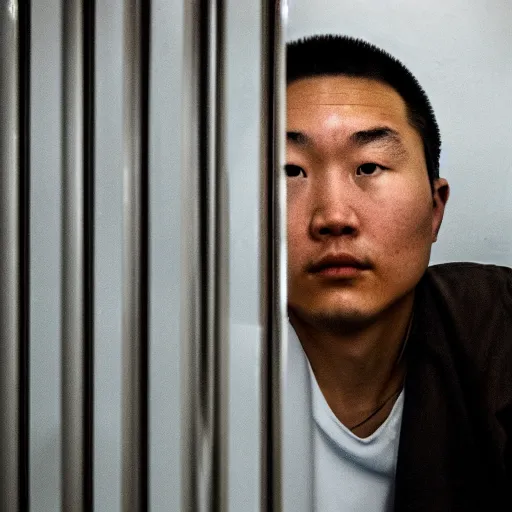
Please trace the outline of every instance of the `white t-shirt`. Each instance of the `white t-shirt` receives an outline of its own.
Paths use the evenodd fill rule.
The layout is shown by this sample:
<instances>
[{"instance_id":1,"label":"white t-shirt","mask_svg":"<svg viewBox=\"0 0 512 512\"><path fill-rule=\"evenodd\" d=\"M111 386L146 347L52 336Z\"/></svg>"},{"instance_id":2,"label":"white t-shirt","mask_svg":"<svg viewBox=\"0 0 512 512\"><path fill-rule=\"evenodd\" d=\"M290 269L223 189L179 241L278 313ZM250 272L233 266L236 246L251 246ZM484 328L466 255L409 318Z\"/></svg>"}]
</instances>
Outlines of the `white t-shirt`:
<instances>
[{"instance_id":1,"label":"white t-shirt","mask_svg":"<svg viewBox=\"0 0 512 512\"><path fill-rule=\"evenodd\" d=\"M373 434L366 438L359 438L339 421L328 405L319 387L310 365L309 364L313 418L314 416L313 437L314 469L314 506L316 512L387 512L393 510L394 498L394 483L404 399L404 391L399 396L388 418Z\"/></svg>"}]
</instances>

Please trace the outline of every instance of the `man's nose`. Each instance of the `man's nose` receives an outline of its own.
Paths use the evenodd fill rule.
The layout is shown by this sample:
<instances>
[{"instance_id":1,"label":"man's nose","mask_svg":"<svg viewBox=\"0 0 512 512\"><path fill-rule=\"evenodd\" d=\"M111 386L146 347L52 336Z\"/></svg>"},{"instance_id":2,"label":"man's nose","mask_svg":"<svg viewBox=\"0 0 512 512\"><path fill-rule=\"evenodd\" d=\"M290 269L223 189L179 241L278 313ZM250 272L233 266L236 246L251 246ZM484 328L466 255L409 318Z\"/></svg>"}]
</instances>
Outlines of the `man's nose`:
<instances>
[{"instance_id":1,"label":"man's nose","mask_svg":"<svg viewBox=\"0 0 512 512\"><path fill-rule=\"evenodd\" d=\"M333 236L355 236L359 230L359 221L354 204L355 198L346 190L340 190L340 187L330 187L319 192L317 204L312 216L310 227L311 233L314 238L320 239Z\"/></svg>"}]
</instances>

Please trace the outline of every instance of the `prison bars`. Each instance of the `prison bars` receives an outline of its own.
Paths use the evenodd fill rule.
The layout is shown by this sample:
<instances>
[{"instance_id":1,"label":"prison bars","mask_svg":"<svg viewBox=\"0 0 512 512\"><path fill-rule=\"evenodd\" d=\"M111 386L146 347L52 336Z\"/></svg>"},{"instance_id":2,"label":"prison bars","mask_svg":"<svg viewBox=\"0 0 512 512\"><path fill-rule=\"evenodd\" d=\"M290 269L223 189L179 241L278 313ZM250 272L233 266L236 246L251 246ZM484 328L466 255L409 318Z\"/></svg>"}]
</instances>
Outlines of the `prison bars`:
<instances>
[{"instance_id":1,"label":"prison bars","mask_svg":"<svg viewBox=\"0 0 512 512\"><path fill-rule=\"evenodd\" d=\"M283 493L283 454L282 437L283 433L282 400L285 384L287 340L287 310L286 297L287 273L286 226L285 222L286 204L284 175L282 171L284 163L284 147L282 142L285 130L284 104L285 84L284 68L285 56L283 31L286 17L286 1L262 0L261 37L261 107L262 111L260 136L261 144L261 220L260 224L261 250L261 296L262 328L261 359L262 449L261 472L261 511L280 512L284 510Z\"/></svg>"},{"instance_id":2,"label":"prison bars","mask_svg":"<svg viewBox=\"0 0 512 512\"><path fill-rule=\"evenodd\" d=\"M93 249L94 235L93 216L94 158L94 3L82 0L68 0L63 3L62 74L62 283L61 345L62 355L61 417L62 441L61 471L62 509L79 512L92 510L93 496L93 318Z\"/></svg>"},{"instance_id":3,"label":"prison bars","mask_svg":"<svg viewBox=\"0 0 512 512\"><path fill-rule=\"evenodd\" d=\"M194 511L226 511L227 476L226 430L227 412L227 355L228 351L226 270L228 258L224 218L225 198L224 123L226 115L223 99L223 75L225 71L224 24L224 3L220 0L196 0L186 3L184 26L188 28L185 40L183 159L183 233L188 235L183 246L184 276L183 299L182 385L183 393L182 425L183 491L182 509ZM282 511L281 474L281 397L284 368L286 320L285 288L286 284L286 263L284 212L284 186L282 173L283 149L279 141L284 127L283 96L284 91L282 33L283 5L279 2L263 0L261 4L261 128L259 133L261 178L260 230L261 252L260 284L261 298L260 305L262 332L261 405L261 453L260 510L269 511Z\"/></svg>"},{"instance_id":4,"label":"prison bars","mask_svg":"<svg viewBox=\"0 0 512 512\"><path fill-rule=\"evenodd\" d=\"M199 512L227 510L227 423L228 305L227 301L228 285L227 205L225 168L224 91L223 85L225 57L224 34L225 7L223 0L192 0L185 3L184 19L185 33L184 48L183 117L182 232L183 236L182 307L183 334L182 343L182 509Z\"/></svg>"},{"instance_id":5,"label":"prison bars","mask_svg":"<svg viewBox=\"0 0 512 512\"><path fill-rule=\"evenodd\" d=\"M227 386L227 264L224 125L223 80L226 65L223 39L224 7L222 0L198 0L185 3L187 35L185 47L185 154L184 177L191 176L184 190L184 216L190 236L184 252L186 263L184 361L184 435L184 502L189 510L226 510L227 496ZM92 508L93 290L94 84L94 5L76 0L63 3L63 108L62 353L62 509L87 510ZM1 455L0 510L28 510L28 137L29 3L7 0L1 3L0 30L1 77L0 82L0 159L1 165L0 270L0 361L2 369L0 387L0 451ZM148 130L149 2L126 0L124 69L125 221L123 341L124 347L123 412L123 511L148 509L148 457L147 453L148 351ZM282 123L280 97L274 89L282 80L282 57L279 53L281 4L263 0L262 5L262 198L261 240L265 240L261 275L263 336L262 411L266 421L262 427L265 455L262 459L261 510L280 510L280 400L284 323L284 257L283 188L280 176L281 150L272 149Z\"/></svg>"},{"instance_id":6,"label":"prison bars","mask_svg":"<svg viewBox=\"0 0 512 512\"><path fill-rule=\"evenodd\" d=\"M93 496L93 325L94 183L94 3L74 0L63 3L63 147L62 319L62 510L92 510ZM147 417L147 323L148 279L147 262L148 232L147 211L148 197L148 111L149 3L127 0L124 5L125 41L123 58L124 72L124 176L123 360L122 505L124 511L146 510L148 502Z\"/></svg>"},{"instance_id":7,"label":"prison bars","mask_svg":"<svg viewBox=\"0 0 512 512\"><path fill-rule=\"evenodd\" d=\"M123 298L123 366L122 489L122 510L136 512L148 510L148 482L149 476L148 453L148 287L148 240L149 234L148 211L148 188L149 172L148 149L149 99L149 56L150 0L124 0L124 48L123 61L124 87L123 104L124 128L123 132L124 150L124 215Z\"/></svg>"},{"instance_id":8,"label":"prison bars","mask_svg":"<svg viewBox=\"0 0 512 512\"><path fill-rule=\"evenodd\" d=\"M30 5L27 1L1 0L0 5L0 242L0 467L0 510L19 511L27 509L29 496L28 481L28 378L29 295L29 220L28 213L29 181L28 140L29 128L29 59L30 37Z\"/></svg>"}]
</instances>

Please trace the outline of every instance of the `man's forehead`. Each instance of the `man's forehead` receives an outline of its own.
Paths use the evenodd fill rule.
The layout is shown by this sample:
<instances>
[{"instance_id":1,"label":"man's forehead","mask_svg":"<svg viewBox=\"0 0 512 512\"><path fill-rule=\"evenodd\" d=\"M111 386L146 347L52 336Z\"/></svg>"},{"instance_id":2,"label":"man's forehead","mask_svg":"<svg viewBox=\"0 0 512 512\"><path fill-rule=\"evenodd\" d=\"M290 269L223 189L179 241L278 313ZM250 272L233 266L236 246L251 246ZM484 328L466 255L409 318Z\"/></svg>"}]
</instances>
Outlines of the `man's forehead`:
<instances>
[{"instance_id":1,"label":"man's forehead","mask_svg":"<svg viewBox=\"0 0 512 512\"><path fill-rule=\"evenodd\" d=\"M355 106L405 111L405 103L401 97L392 87L377 80L340 75L303 78L295 81L287 87L287 102L288 110L324 107L346 107Z\"/></svg>"},{"instance_id":2,"label":"man's forehead","mask_svg":"<svg viewBox=\"0 0 512 512\"><path fill-rule=\"evenodd\" d=\"M375 80L337 75L316 77L298 80L288 87L287 118L287 131L307 134L310 142L331 140L340 142L352 136L355 132L373 129L377 127L388 127L397 134L406 136L410 129L406 105L402 98L392 87Z\"/></svg>"}]
</instances>

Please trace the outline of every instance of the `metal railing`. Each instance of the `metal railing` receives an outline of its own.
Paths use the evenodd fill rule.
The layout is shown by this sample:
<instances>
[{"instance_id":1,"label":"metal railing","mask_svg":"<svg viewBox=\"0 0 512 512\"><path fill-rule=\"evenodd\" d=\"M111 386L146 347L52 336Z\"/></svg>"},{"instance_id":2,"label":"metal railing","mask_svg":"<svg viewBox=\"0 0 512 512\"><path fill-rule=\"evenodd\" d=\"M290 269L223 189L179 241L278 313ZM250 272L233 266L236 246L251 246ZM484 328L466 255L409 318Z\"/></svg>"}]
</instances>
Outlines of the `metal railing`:
<instances>
[{"instance_id":1,"label":"metal railing","mask_svg":"<svg viewBox=\"0 0 512 512\"><path fill-rule=\"evenodd\" d=\"M29 310L29 219L28 215L29 187L29 65L30 35L30 6L28 2L1 0L0 8L0 205L0 407L0 510L19 511L27 509L29 496L28 471L28 390Z\"/></svg>"},{"instance_id":2,"label":"metal railing","mask_svg":"<svg viewBox=\"0 0 512 512\"><path fill-rule=\"evenodd\" d=\"M228 458L229 291L228 195L226 77L229 66L226 47L226 0L191 0L184 3L183 147L182 188L182 318L182 510L221 512L229 509ZM95 53L95 3L77 0L62 2L62 118L61 335L61 463L62 511L93 510L94 394L94 315ZM25 511L29 506L29 399L29 143L30 2L2 0L0 8L0 302L0 510ZM123 511L149 511L148 409L149 399L149 249L150 245L149 200L150 161L149 149L151 2L140 0L124 0L123 106L124 110L123 319L122 451L122 507ZM261 511L282 511L281 397L284 377L286 314L286 252L284 213L283 148L280 141L283 130L284 57L281 2L261 1L261 104L260 147L261 191L259 236L261 243L260 287L261 349Z\"/></svg>"},{"instance_id":3,"label":"metal railing","mask_svg":"<svg viewBox=\"0 0 512 512\"><path fill-rule=\"evenodd\" d=\"M183 309L182 368L182 451L183 485L182 510L201 511L227 510L227 396L228 330L227 278L228 260L226 230L222 225L227 216L224 134L223 78L225 62L223 39L224 29L224 2L220 0L192 0L185 4L185 26L190 28L186 31L184 51L183 116L182 233L186 234L183 238L182 305Z\"/></svg>"},{"instance_id":4,"label":"metal railing","mask_svg":"<svg viewBox=\"0 0 512 512\"><path fill-rule=\"evenodd\" d=\"M62 509L80 512L93 509L93 350L94 316L93 305L94 179L94 2L70 0L63 3L62 86L62 247L61 251L62 265L61 364L62 452L61 460L62 498Z\"/></svg>"},{"instance_id":5,"label":"metal railing","mask_svg":"<svg viewBox=\"0 0 512 512\"><path fill-rule=\"evenodd\" d=\"M123 417L122 448L122 511L143 511L148 509L148 480L149 476L148 453L148 302L149 281L148 276L148 240L149 234L148 211L148 199L149 163L148 157L149 103L149 58L150 2L142 0L124 0L124 53L123 57L124 75L124 214L123 323Z\"/></svg>"}]
</instances>

